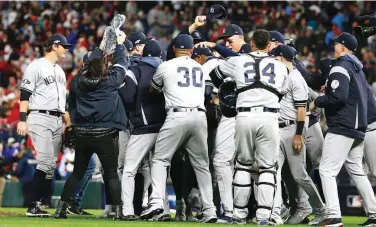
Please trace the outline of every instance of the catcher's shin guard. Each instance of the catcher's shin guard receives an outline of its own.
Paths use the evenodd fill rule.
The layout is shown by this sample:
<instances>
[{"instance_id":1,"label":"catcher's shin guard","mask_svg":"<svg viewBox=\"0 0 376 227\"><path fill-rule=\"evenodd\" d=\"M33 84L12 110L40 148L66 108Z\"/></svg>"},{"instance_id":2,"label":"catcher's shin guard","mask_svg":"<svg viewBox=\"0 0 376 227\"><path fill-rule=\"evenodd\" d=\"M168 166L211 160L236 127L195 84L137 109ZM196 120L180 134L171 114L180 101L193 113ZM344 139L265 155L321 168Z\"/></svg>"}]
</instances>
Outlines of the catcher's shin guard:
<instances>
[{"instance_id":1,"label":"catcher's shin guard","mask_svg":"<svg viewBox=\"0 0 376 227\"><path fill-rule=\"evenodd\" d=\"M234 203L234 209L233 213L236 218L246 218L248 214L248 202L251 194L252 186L251 175L252 169L251 171L251 166L246 166L242 165L237 162L236 165L234 175L233 185Z\"/></svg>"},{"instance_id":2,"label":"catcher's shin guard","mask_svg":"<svg viewBox=\"0 0 376 227\"><path fill-rule=\"evenodd\" d=\"M260 167L259 170L259 175L257 183L257 192L256 199L258 203L258 208L256 214L256 218L268 219L270 218L273 207L276 190L276 167L274 166L269 168L264 167Z\"/></svg>"}]
</instances>

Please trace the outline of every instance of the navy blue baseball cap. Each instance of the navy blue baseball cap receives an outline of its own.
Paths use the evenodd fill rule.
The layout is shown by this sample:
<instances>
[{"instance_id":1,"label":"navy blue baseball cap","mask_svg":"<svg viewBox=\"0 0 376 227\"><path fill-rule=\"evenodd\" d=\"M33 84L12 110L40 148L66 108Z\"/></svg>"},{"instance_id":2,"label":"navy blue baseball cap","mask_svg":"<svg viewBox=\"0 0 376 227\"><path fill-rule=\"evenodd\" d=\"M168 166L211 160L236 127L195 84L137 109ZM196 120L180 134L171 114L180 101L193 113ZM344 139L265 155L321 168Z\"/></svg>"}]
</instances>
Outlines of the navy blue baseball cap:
<instances>
[{"instance_id":1,"label":"navy blue baseball cap","mask_svg":"<svg viewBox=\"0 0 376 227\"><path fill-rule=\"evenodd\" d=\"M212 52L209 48L205 47L197 46L199 47L194 48L193 51L192 56L190 57L194 58L198 56L212 56Z\"/></svg>"},{"instance_id":2,"label":"navy blue baseball cap","mask_svg":"<svg viewBox=\"0 0 376 227\"><path fill-rule=\"evenodd\" d=\"M205 40L202 34L197 30L196 30L192 32L191 35L193 38L195 43L205 41Z\"/></svg>"},{"instance_id":3,"label":"navy blue baseball cap","mask_svg":"<svg viewBox=\"0 0 376 227\"><path fill-rule=\"evenodd\" d=\"M286 45L280 45L274 49L274 55L275 57L280 56L284 57L286 60L291 61L294 59L295 55L295 51L290 46Z\"/></svg>"},{"instance_id":4,"label":"navy blue baseball cap","mask_svg":"<svg viewBox=\"0 0 376 227\"><path fill-rule=\"evenodd\" d=\"M251 45L247 43L245 44L243 44L240 49L239 53L250 53L251 51Z\"/></svg>"},{"instance_id":5,"label":"navy blue baseball cap","mask_svg":"<svg viewBox=\"0 0 376 227\"><path fill-rule=\"evenodd\" d=\"M284 43L285 41L284 36L279 32L274 30L269 32L270 34L270 42L275 42Z\"/></svg>"},{"instance_id":6,"label":"navy blue baseball cap","mask_svg":"<svg viewBox=\"0 0 376 227\"><path fill-rule=\"evenodd\" d=\"M48 46L52 46L54 44L60 45L67 49L73 46L73 45L68 43L66 38L64 38L66 37L60 34L55 34L51 36L50 36L47 41L47 44Z\"/></svg>"},{"instance_id":7,"label":"navy blue baseball cap","mask_svg":"<svg viewBox=\"0 0 376 227\"><path fill-rule=\"evenodd\" d=\"M228 27L227 25L223 31L223 34L217 39L220 39L227 38L234 35L242 35L244 34L243 31L238 25L234 24L229 24Z\"/></svg>"},{"instance_id":8,"label":"navy blue baseball cap","mask_svg":"<svg viewBox=\"0 0 376 227\"><path fill-rule=\"evenodd\" d=\"M343 45L351 51L355 52L357 48L358 44L357 39L352 35L346 32L343 32L342 34L337 37L334 37L330 40L335 43L339 43Z\"/></svg>"},{"instance_id":9,"label":"navy blue baseball cap","mask_svg":"<svg viewBox=\"0 0 376 227\"><path fill-rule=\"evenodd\" d=\"M208 14L206 15L206 19L209 20L214 19L218 19L223 20L227 18L227 13L225 9L222 5L218 4L217 4L210 6Z\"/></svg>"},{"instance_id":10,"label":"navy blue baseball cap","mask_svg":"<svg viewBox=\"0 0 376 227\"><path fill-rule=\"evenodd\" d=\"M128 51L132 51L134 47L132 43L129 39L126 39L123 44L124 44L124 45Z\"/></svg>"},{"instance_id":11,"label":"navy blue baseball cap","mask_svg":"<svg viewBox=\"0 0 376 227\"><path fill-rule=\"evenodd\" d=\"M134 47L139 44L146 44L147 41L153 39L150 37L146 37L146 35L144 33L140 32L133 32L129 35L128 39L132 42L133 46Z\"/></svg>"},{"instance_id":12,"label":"navy blue baseball cap","mask_svg":"<svg viewBox=\"0 0 376 227\"><path fill-rule=\"evenodd\" d=\"M145 45L145 46L143 50L143 57L157 57L161 58L162 56L162 48L160 42L156 40L149 40Z\"/></svg>"},{"instance_id":13,"label":"navy blue baseball cap","mask_svg":"<svg viewBox=\"0 0 376 227\"><path fill-rule=\"evenodd\" d=\"M175 38L174 47L178 49L192 49L194 45L193 38L191 35L185 34L180 34Z\"/></svg>"}]
</instances>

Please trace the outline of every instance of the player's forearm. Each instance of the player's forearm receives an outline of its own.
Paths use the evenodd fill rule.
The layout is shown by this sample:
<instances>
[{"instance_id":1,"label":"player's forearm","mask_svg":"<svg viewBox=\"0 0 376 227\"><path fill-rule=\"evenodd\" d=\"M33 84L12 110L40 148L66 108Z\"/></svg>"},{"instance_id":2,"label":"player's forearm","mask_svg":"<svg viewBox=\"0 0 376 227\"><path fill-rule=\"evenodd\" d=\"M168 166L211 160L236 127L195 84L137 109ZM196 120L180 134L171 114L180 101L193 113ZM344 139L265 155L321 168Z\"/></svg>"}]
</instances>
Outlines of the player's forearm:
<instances>
[{"instance_id":1,"label":"player's forearm","mask_svg":"<svg viewBox=\"0 0 376 227\"><path fill-rule=\"evenodd\" d=\"M68 126L72 124L71 121L70 115L68 111L67 110L63 116L65 123L66 121L66 126Z\"/></svg>"},{"instance_id":2,"label":"player's forearm","mask_svg":"<svg viewBox=\"0 0 376 227\"><path fill-rule=\"evenodd\" d=\"M306 108L304 107L298 107L297 118L297 124L296 131L296 135L302 135L304 127L306 115Z\"/></svg>"},{"instance_id":3,"label":"player's forearm","mask_svg":"<svg viewBox=\"0 0 376 227\"><path fill-rule=\"evenodd\" d=\"M29 101L21 101L20 104L20 121L26 121L26 117L28 110Z\"/></svg>"}]
</instances>

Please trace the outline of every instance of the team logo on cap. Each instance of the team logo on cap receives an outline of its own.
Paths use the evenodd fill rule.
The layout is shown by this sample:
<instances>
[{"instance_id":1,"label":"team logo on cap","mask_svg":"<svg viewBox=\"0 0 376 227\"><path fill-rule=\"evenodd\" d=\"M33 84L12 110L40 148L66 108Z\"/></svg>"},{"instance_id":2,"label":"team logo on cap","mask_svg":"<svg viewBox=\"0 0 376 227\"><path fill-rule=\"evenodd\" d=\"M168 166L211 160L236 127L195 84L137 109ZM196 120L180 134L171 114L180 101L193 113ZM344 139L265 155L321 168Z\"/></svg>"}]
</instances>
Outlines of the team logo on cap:
<instances>
[{"instance_id":1,"label":"team logo on cap","mask_svg":"<svg viewBox=\"0 0 376 227\"><path fill-rule=\"evenodd\" d=\"M55 40L53 43L58 44L56 43L60 43L60 40Z\"/></svg>"},{"instance_id":2,"label":"team logo on cap","mask_svg":"<svg viewBox=\"0 0 376 227\"><path fill-rule=\"evenodd\" d=\"M210 13L214 13L214 8L212 8L214 7L210 8Z\"/></svg>"},{"instance_id":3,"label":"team logo on cap","mask_svg":"<svg viewBox=\"0 0 376 227\"><path fill-rule=\"evenodd\" d=\"M136 42L135 40L135 44L137 44L141 42L141 40L137 40Z\"/></svg>"}]
</instances>

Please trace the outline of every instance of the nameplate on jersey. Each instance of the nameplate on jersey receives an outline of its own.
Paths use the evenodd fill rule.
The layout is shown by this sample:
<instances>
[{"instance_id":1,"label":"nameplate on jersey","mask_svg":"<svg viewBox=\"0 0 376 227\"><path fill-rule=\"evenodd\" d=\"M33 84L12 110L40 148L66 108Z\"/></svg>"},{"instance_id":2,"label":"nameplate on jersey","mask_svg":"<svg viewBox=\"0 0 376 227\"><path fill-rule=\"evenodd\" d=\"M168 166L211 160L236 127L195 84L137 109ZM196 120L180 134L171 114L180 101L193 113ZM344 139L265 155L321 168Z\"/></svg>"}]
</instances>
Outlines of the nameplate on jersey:
<instances>
[{"instance_id":1,"label":"nameplate on jersey","mask_svg":"<svg viewBox=\"0 0 376 227\"><path fill-rule=\"evenodd\" d=\"M254 70L253 71L256 75L252 81L253 83L247 86L237 89L237 94L239 94L248 90L253 89L259 88L264 89L276 95L279 99L280 102L284 95L279 93L276 89L267 85L262 82L261 83L260 68L260 64L261 60L269 56L261 57L257 57L250 54L255 60L254 66Z\"/></svg>"}]
</instances>

